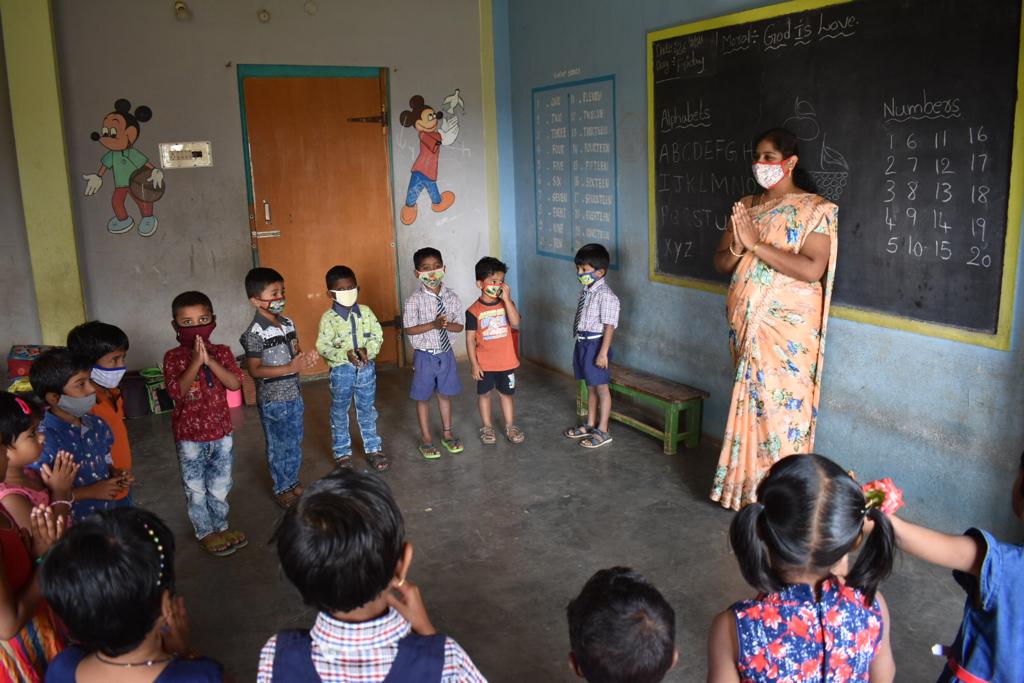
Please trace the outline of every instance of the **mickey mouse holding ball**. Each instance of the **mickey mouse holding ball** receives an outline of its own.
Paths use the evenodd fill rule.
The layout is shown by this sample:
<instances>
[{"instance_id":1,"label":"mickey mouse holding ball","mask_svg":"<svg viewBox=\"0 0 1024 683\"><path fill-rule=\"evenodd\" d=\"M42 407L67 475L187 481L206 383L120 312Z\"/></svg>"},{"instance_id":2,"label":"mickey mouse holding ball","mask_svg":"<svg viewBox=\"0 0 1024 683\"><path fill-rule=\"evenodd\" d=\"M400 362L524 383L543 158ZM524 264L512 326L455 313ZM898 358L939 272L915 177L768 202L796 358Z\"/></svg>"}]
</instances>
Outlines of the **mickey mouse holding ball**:
<instances>
[{"instance_id":1,"label":"mickey mouse holding ball","mask_svg":"<svg viewBox=\"0 0 1024 683\"><path fill-rule=\"evenodd\" d=\"M433 211L438 213L447 210L455 201L455 194L450 191L440 193L437 186L439 153L442 145L450 145L454 143L459 133L458 116L444 117L443 113L425 104L424 98L420 95L414 95L409 102L410 109L402 112L399 120L403 127L414 127L418 131L420 144L418 157L412 167L406 200L400 214L400 220L405 225L410 225L416 220L418 211L416 203L421 193L426 190L431 200ZM450 105L449 113L454 113L454 105ZM444 101L450 101L451 96Z\"/></svg>"},{"instance_id":2,"label":"mickey mouse holding ball","mask_svg":"<svg viewBox=\"0 0 1024 683\"><path fill-rule=\"evenodd\" d=\"M108 169L113 171L115 188L111 200L114 215L107 223L107 230L113 234L121 234L129 231L134 225L134 219L127 214L124 201L130 193L142 214L138 229L140 236L147 237L153 235L157 228L157 219L153 214L153 203L162 197L164 192L163 171L152 164L146 156L134 147L140 133L140 124L151 119L152 113L148 106L138 106L132 114L130 101L119 98L114 105L114 110L103 118L101 131L91 133L91 139L99 142L108 151L101 159L97 172L82 175L82 179L86 181L85 196L95 195L103 184L102 178Z\"/></svg>"}]
</instances>

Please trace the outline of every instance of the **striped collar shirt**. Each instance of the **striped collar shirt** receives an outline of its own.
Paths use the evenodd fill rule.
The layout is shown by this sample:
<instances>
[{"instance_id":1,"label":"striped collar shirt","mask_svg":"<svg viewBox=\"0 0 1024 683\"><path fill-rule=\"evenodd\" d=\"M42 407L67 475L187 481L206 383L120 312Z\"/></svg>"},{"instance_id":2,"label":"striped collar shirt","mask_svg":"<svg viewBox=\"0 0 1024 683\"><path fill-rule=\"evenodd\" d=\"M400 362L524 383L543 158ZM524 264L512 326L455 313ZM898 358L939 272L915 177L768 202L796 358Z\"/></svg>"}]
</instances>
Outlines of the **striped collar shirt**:
<instances>
[{"instance_id":1,"label":"striped collar shirt","mask_svg":"<svg viewBox=\"0 0 1024 683\"><path fill-rule=\"evenodd\" d=\"M399 641L410 633L412 625L392 607L385 615L375 620L362 623L351 623L338 620L323 612L319 613L310 634L314 667L323 683L377 683L385 679L397 654ZM444 662L441 683L487 683L464 650L452 638L446 638ZM272 636L261 651L256 683L272 683L277 636Z\"/></svg>"},{"instance_id":2,"label":"striped collar shirt","mask_svg":"<svg viewBox=\"0 0 1024 683\"><path fill-rule=\"evenodd\" d=\"M579 296L583 299L583 307L578 331L579 335L596 335L603 334L605 324L610 325L614 328L618 327L620 308L620 303L618 298L607 283L606 279L602 278L593 284L582 289Z\"/></svg>"},{"instance_id":3,"label":"striped collar shirt","mask_svg":"<svg viewBox=\"0 0 1024 683\"><path fill-rule=\"evenodd\" d=\"M403 325L406 329L434 321L438 315L438 298L442 300L449 322L464 324L464 310L457 294L443 283L437 295L422 285L406 300L403 313ZM430 352L437 352L443 349L438 329L431 329L423 333L408 336L413 348ZM449 332L450 343L453 333Z\"/></svg>"}]
</instances>

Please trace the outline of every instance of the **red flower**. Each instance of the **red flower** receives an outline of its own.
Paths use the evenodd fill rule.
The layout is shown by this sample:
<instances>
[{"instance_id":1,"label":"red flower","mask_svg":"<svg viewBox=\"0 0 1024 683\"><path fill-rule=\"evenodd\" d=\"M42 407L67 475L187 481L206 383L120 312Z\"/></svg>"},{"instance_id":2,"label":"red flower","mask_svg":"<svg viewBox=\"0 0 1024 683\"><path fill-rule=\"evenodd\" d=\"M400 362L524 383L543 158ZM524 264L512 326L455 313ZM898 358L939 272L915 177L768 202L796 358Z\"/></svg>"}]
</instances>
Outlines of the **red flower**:
<instances>
[{"instance_id":1,"label":"red flower","mask_svg":"<svg viewBox=\"0 0 1024 683\"><path fill-rule=\"evenodd\" d=\"M764 652L758 652L750 661L749 665L758 672L762 671L768 667L768 662L763 653Z\"/></svg>"},{"instance_id":2,"label":"red flower","mask_svg":"<svg viewBox=\"0 0 1024 683\"><path fill-rule=\"evenodd\" d=\"M817 676L820 672L820 662L815 659L805 661L801 664L800 669L802 676L809 678Z\"/></svg>"},{"instance_id":3,"label":"red flower","mask_svg":"<svg viewBox=\"0 0 1024 683\"><path fill-rule=\"evenodd\" d=\"M765 605L762 614L762 620L766 627L773 629L777 628L781 622L781 617L779 613L778 608L773 605Z\"/></svg>"},{"instance_id":4,"label":"red flower","mask_svg":"<svg viewBox=\"0 0 1024 683\"><path fill-rule=\"evenodd\" d=\"M895 485L891 478L884 478L864 484L862 489L867 499L868 507L878 507L887 515L893 514L905 505L902 490Z\"/></svg>"},{"instance_id":5,"label":"red flower","mask_svg":"<svg viewBox=\"0 0 1024 683\"><path fill-rule=\"evenodd\" d=\"M801 618L795 617L791 617L787 624L788 632L805 639L808 639L809 624Z\"/></svg>"}]
</instances>

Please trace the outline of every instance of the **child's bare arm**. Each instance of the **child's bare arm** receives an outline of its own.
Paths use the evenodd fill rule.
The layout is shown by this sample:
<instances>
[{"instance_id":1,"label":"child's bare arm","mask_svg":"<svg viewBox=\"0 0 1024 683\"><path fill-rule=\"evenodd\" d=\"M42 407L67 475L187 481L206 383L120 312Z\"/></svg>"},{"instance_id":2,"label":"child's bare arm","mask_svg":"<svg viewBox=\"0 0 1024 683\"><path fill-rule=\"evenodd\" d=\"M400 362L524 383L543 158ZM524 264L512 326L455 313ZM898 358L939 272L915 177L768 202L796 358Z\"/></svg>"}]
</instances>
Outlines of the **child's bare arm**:
<instances>
[{"instance_id":1,"label":"child's bare arm","mask_svg":"<svg viewBox=\"0 0 1024 683\"><path fill-rule=\"evenodd\" d=\"M295 374L315 363L317 356L314 352L308 353L301 353L293 358L291 362L286 365L278 366L267 366L263 365L260 358L247 358L246 363L247 369L250 375L254 378L270 378L288 375Z\"/></svg>"},{"instance_id":2,"label":"child's bare arm","mask_svg":"<svg viewBox=\"0 0 1024 683\"><path fill-rule=\"evenodd\" d=\"M517 307L514 302L511 296L510 289L507 283L503 283L502 288L502 301L505 307L509 325L513 327L518 327L521 321L521 317Z\"/></svg>"},{"instance_id":3,"label":"child's bare arm","mask_svg":"<svg viewBox=\"0 0 1024 683\"><path fill-rule=\"evenodd\" d=\"M929 529L906 521L892 514L890 519L895 533L897 544L903 551L928 562L951 569L966 572L978 577L984 557L981 543L973 537L961 535L951 535Z\"/></svg>"},{"instance_id":4,"label":"child's bare arm","mask_svg":"<svg viewBox=\"0 0 1024 683\"><path fill-rule=\"evenodd\" d=\"M31 512L33 508L33 504L26 496L15 493L10 493L2 499L2 506L10 515L14 520L19 528L25 530L30 529Z\"/></svg>"},{"instance_id":5,"label":"child's bare arm","mask_svg":"<svg viewBox=\"0 0 1024 683\"><path fill-rule=\"evenodd\" d=\"M870 666L870 683L891 683L895 678L896 669L890 641L891 622L886 601L880 592L876 596L882 612L882 640L877 653Z\"/></svg>"},{"instance_id":6,"label":"child's bare arm","mask_svg":"<svg viewBox=\"0 0 1024 683\"><path fill-rule=\"evenodd\" d=\"M736 664L738 652L738 642L736 636L736 628L734 618L730 611L726 611L717 615L713 621L709 634L708 647L708 672L707 679L708 683L739 683L740 679Z\"/></svg>"},{"instance_id":7,"label":"child's bare arm","mask_svg":"<svg viewBox=\"0 0 1024 683\"><path fill-rule=\"evenodd\" d=\"M483 372L479 365L477 354L477 343L476 334L471 333L466 335L467 354L471 363L471 372L474 379L479 381L483 379Z\"/></svg>"},{"instance_id":8,"label":"child's bare arm","mask_svg":"<svg viewBox=\"0 0 1024 683\"><path fill-rule=\"evenodd\" d=\"M605 324L603 333L601 346L595 360L595 365L600 368L607 368L609 363L608 354L612 341L615 330L615 327L610 324Z\"/></svg>"},{"instance_id":9,"label":"child's bare arm","mask_svg":"<svg viewBox=\"0 0 1024 683\"><path fill-rule=\"evenodd\" d=\"M425 333L433 329L441 329L444 325L447 317L439 314L435 319L429 322L403 328L407 335L416 335Z\"/></svg>"}]
</instances>

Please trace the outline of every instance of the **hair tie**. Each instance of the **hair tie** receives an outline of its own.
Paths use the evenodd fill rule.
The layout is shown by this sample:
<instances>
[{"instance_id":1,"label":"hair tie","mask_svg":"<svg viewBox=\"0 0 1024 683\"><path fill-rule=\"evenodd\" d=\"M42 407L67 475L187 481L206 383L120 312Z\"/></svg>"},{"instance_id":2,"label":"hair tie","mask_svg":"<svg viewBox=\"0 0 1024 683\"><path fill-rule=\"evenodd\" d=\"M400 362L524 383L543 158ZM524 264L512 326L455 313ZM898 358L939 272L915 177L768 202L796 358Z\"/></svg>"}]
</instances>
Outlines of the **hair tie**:
<instances>
[{"instance_id":1,"label":"hair tie","mask_svg":"<svg viewBox=\"0 0 1024 683\"><path fill-rule=\"evenodd\" d=\"M14 399L17 404L25 415L31 415L32 412L30 407L23 399L19 397L15 397Z\"/></svg>"},{"instance_id":2,"label":"hair tie","mask_svg":"<svg viewBox=\"0 0 1024 683\"><path fill-rule=\"evenodd\" d=\"M156 546L159 558L158 587L163 585L165 562L164 547L156 533L146 522L142 522L143 527L145 528L149 536Z\"/></svg>"}]
</instances>

